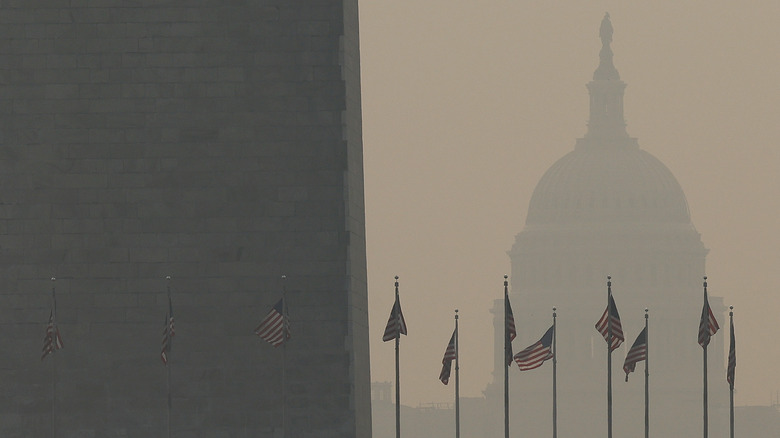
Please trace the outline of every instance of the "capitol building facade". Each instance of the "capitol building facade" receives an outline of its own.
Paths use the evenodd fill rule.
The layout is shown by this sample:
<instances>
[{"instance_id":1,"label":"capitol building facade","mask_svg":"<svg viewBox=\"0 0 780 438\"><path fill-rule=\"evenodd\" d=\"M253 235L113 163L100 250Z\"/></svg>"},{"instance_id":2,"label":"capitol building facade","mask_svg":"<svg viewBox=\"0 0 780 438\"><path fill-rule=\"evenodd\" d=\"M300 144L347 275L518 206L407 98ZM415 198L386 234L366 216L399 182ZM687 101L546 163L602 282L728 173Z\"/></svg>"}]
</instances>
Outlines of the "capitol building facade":
<instances>
[{"instance_id":1,"label":"capitol building facade","mask_svg":"<svg viewBox=\"0 0 780 438\"><path fill-rule=\"evenodd\" d=\"M591 97L586 135L576 140L573 150L554 163L541 178L532 195L525 224L508 253L511 262L510 297L518 336L512 343L515 353L539 340L553 322L553 306L557 314L557 432L560 437L607 438L607 344L594 326L606 307L608 275L626 340L612 355L613 437L644 438L644 361L639 362L627 382L622 367L629 348L645 324L645 308L648 316L649 378L649 435L670 438L702 437L703 428L703 352L698 342L707 249L693 224L684 191L670 170L629 136L623 114L623 99L625 87L613 62L611 23L607 14L601 24L599 64L587 88ZM537 369L520 372L514 363L510 369L510 436L529 438L553 436L552 360ZM495 300L492 309L494 329L494 372L481 397L460 397L462 436L504 437L504 301ZM708 437L727 438L729 433L729 412L724 349L728 333L728 315L715 280L710 286L709 303L721 327L708 346ZM415 407L401 406L402 436L450 437L454 435L454 407L431 403ZM735 431L738 436L771 437L780 426L779 406L737 406ZM372 383L373 438L393 438L395 408L391 400L391 382Z\"/></svg>"},{"instance_id":2,"label":"capitol building facade","mask_svg":"<svg viewBox=\"0 0 780 438\"><path fill-rule=\"evenodd\" d=\"M558 426L561 436L597 437L607 435L607 344L593 326L607 305L607 277L611 275L613 296L621 316L626 342L612 353L613 427L616 437L644 436L644 363L640 362L627 383L621 367L627 351L644 326L645 307L649 313L650 429L654 435L676 437L701 435L703 411L702 349L696 341L703 296L706 249L691 219L684 191L668 168L651 154L640 148L637 139L629 136L622 111L625 85L613 63L612 28L608 14L601 23L599 64L588 87L591 108L585 136L577 140L574 149L554 163L541 178L532 194L525 225L508 253L511 261L510 297L519 334L513 344L515 352L537 341L552 323L552 308L557 307L557 376ZM552 428L552 366L525 372L510 369L511 423L525 430L524 436L549 436ZM724 362L724 336L719 332L709 346L709 427L712 438L728 432L728 399ZM495 330L495 372L485 394L489 404L503 404L503 301L497 301L493 310ZM722 327L727 321L722 298L710 296L709 301ZM489 412L504 413L497 405ZM503 424L502 420L494 417L493 424Z\"/></svg>"}]
</instances>

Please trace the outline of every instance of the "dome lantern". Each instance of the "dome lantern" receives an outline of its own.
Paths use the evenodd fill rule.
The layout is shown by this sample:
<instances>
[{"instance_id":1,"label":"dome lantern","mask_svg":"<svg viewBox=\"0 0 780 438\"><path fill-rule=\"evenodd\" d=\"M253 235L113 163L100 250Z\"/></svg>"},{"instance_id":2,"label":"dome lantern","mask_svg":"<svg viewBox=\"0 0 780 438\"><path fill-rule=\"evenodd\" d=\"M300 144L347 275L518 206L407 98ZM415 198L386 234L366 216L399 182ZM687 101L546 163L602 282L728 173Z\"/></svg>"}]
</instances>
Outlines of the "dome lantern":
<instances>
[{"instance_id":1,"label":"dome lantern","mask_svg":"<svg viewBox=\"0 0 780 438\"><path fill-rule=\"evenodd\" d=\"M625 121L623 115L623 97L626 84L620 80L619 74L613 63L613 53L610 47L612 39L613 29L607 12L601 23L599 35L602 42L602 47L599 54L599 64L593 75L593 80L587 85L590 95L590 115L588 123L588 131L585 138L628 138Z\"/></svg>"}]
</instances>

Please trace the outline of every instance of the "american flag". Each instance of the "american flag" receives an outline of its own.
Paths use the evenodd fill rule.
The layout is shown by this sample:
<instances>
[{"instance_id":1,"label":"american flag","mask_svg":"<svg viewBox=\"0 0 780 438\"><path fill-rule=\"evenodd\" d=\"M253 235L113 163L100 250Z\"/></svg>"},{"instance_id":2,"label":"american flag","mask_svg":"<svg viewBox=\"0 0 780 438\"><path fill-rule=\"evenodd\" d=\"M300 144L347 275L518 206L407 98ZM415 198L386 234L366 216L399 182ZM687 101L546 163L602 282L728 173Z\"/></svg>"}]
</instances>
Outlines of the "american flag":
<instances>
[{"instance_id":1,"label":"american flag","mask_svg":"<svg viewBox=\"0 0 780 438\"><path fill-rule=\"evenodd\" d=\"M623 369L626 374L626 382L628 381L629 373L634 372L637 362L647 359L647 328L645 327L636 338L629 351L624 362Z\"/></svg>"},{"instance_id":2,"label":"american flag","mask_svg":"<svg viewBox=\"0 0 780 438\"><path fill-rule=\"evenodd\" d=\"M443 384L447 385L449 381L451 370L452 361L457 359L456 341L457 335L457 327L454 331L448 344L442 361L443 366L439 378Z\"/></svg>"},{"instance_id":3,"label":"american flag","mask_svg":"<svg viewBox=\"0 0 780 438\"><path fill-rule=\"evenodd\" d=\"M509 366L512 364L513 359L513 355L511 342L516 338L517 333L512 310L510 302L507 295L505 298L506 307L505 308L505 331L506 353L506 365Z\"/></svg>"},{"instance_id":4,"label":"american flag","mask_svg":"<svg viewBox=\"0 0 780 438\"><path fill-rule=\"evenodd\" d=\"M63 343L56 321L54 310L52 308L46 329L43 346L41 360L43 361L47 355L63 348Z\"/></svg>"},{"instance_id":5,"label":"american flag","mask_svg":"<svg viewBox=\"0 0 780 438\"><path fill-rule=\"evenodd\" d=\"M553 346L554 326L551 326L540 340L514 355L514 359L521 371L534 369L540 367L545 361L554 357L552 350Z\"/></svg>"},{"instance_id":6,"label":"american flag","mask_svg":"<svg viewBox=\"0 0 780 438\"><path fill-rule=\"evenodd\" d=\"M734 387L735 374L736 362L735 339L733 320L733 318L730 322L730 343L728 359L727 372L727 381L732 391Z\"/></svg>"},{"instance_id":7,"label":"american flag","mask_svg":"<svg viewBox=\"0 0 780 438\"><path fill-rule=\"evenodd\" d=\"M625 341L624 337L620 317L613 298L610 293L607 307L595 326L597 330L604 337L605 341L610 342L610 329L611 331L611 340L610 351L614 351L616 349Z\"/></svg>"},{"instance_id":8,"label":"american flag","mask_svg":"<svg viewBox=\"0 0 780 438\"><path fill-rule=\"evenodd\" d=\"M276 303L266 317L261 321L259 325L255 330L255 334L268 342L275 347L284 344L290 337L289 322L289 318L287 314L287 309L283 298Z\"/></svg>"},{"instance_id":9,"label":"american flag","mask_svg":"<svg viewBox=\"0 0 780 438\"><path fill-rule=\"evenodd\" d=\"M172 339L175 335L175 322L174 318L171 298L169 296L169 310L165 316L162 340L161 345L161 359L163 363L167 365L168 361L168 354L171 350L172 346Z\"/></svg>"},{"instance_id":10,"label":"american flag","mask_svg":"<svg viewBox=\"0 0 780 438\"><path fill-rule=\"evenodd\" d=\"M719 330L719 326L712 311L708 302L707 293L705 288L704 295L704 304L702 310L699 329L698 342L703 348L706 348L710 341L711 336L715 334Z\"/></svg>"},{"instance_id":11,"label":"american flag","mask_svg":"<svg viewBox=\"0 0 780 438\"><path fill-rule=\"evenodd\" d=\"M401 309L399 297L396 295L395 301L383 335L383 341L386 342L400 337L400 334L407 335L407 327Z\"/></svg>"}]
</instances>

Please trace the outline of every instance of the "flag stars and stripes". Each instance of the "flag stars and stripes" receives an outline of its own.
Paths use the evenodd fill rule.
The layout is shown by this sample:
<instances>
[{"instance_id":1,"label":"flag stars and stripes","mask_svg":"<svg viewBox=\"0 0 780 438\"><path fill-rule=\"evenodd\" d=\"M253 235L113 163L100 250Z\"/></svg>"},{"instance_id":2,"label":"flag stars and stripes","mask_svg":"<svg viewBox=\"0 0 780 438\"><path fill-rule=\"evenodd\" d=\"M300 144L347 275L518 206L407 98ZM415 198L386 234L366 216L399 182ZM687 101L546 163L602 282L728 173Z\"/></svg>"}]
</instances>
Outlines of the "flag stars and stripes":
<instances>
[{"instance_id":1,"label":"flag stars and stripes","mask_svg":"<svg viewBox=\"0 0 780 438\"><path fill-rule=\"evenodd\" d=\"M255 334L271 344L275 347L282 345L290 338L289 319L283 297L274 306L264 319L263 319L255 330Z\"/></svg>"},{"instance_id":2,"label":"flag stars and stripes","mask_svg":"<svg viewBox=\"0 0 780 438\"><path fill-rule=\"evenodd\" d=\"M47 325L43 344L41 360L44 360L47 356L55 351L63 348L63 342L57 324L54 310L52 310Z\"/></svg>"},{"instance_id":3,"label":"flag stars and stripes","mask_svg":"<svg viewBox=\"0 0 780 438\"><path fill-rule=\"evenodd\" d=\"M451 373L452 361L457 359L456 339L457 337L457 329L455 329L447 346L442 362L443 365L440 374L439 378L442 383L446 385L448 384Z\"/></svg>"},{"instance_id":4,"label":"flag stars and stripes","mask_svg":"<svg viewBox=\"0 0 780 438\"><path fill-rule=\"evenodd\" d=\"M733 319L733 307L730 307L730 341L728 358L727 371L727 381L729 384L729 386L733 391L735 378L736 360L736 354L735 337Z\"/></svg>"},{"instance_id":5,"label":"flag stars and stripes","mask_svg":"<svg viewBox=\"0 0 780 438\"><path fill-rule=\"evenodd\" d=\"M604 338L606 342L611 343L610 347L610 351L613 351L619 347L625 340L619 314L612 295L610 293L607 307L602 315L595 325L596 329Z\"/></svg>"},{"instance_id":6,"label":"flag stars and stripes","mask_svg":"<svg viewBox=\"0 0 780 438\"><path fill-rule=\"evenodd\" d=\"M628 380L630 373L635 371L636 363L647 359L647 328L644 328L637 337L635 341L632 345L628 353L624 362L623 369L626 374L626 383Z\"/></svg>"},{"instance_id":7,"label":"flag stars and stripes","mask_svg":"<svg viewBox=\"0 0 780 438\"><path fill-rule=\"evenodd\" d=\"M706 288L706 276L705 278L704 302L703 306L700 321L698 339L698 343L704 348L706 348L710 341L710 339L720 328L714 315L710 307L708 300Z\"/></svg>"},{"instance_id":8,"label":"flag stars and stripes","mask_svg":"<svg viewBox=\"0 0 780 438\"><path fill-rule=\"evenodd\" d=\"M510 366L513 360L513 354L511 342L515 339L517 335L515 323L511 306L508 296L504 297L506 302L505 311L505 332L506 354L506 365Z\"/></svg>"},{"instance_id":9,"label":"flag stars and stripes","mask_svg":"<svg viewBox=\"0 0 780 438\"><path fill-rule=\"evenodd\" d=\"M398 295L396 295L395 301L388 320L383 336L383 341L386 342L400 337L400 334L407 335L407 326L402 312Z\"/></svg>"},{"instance_id":10,"label":"flag stars and stripes","mask_svg":"<svg viewBox=\"0 0 780 438\"><path fill-rule=\"evenodd\" d=\"M531 370L540 367L545 361L554 358L553 347L554 326L551 326L542 337L540 340L514 355L514 359L521 371Z\"/></svg>"},{"instance_id":11,"label":"flag stars and stripes","mask_svg":"<svg viewBox=\"0 0 780 438\"><path fill-rule=\"evenodd\" d=\"M57 323L56 318L57 301L56 300L56 291L53 285L52 290L52 300L49 320L46 329L43 343L41 360L43 361L48 355L53 353L57 350L62 349L64 345L62 339ZM57 281L53 276L51 279L52 282Z\"/></svg>"},{"instance_id":12,"label":"flag stars and stripes","mask_svg":"<svg viewBox=\"0 0 780 438\"><path fill-rule=\"evenodd\" d=\"M169 356L172 346L172 339L175 335L175 322L171 298L169 297L169 309L165 316L161 346L161 359L163 364L167 365L169 360Z\"/></svg>"}]
</instances>

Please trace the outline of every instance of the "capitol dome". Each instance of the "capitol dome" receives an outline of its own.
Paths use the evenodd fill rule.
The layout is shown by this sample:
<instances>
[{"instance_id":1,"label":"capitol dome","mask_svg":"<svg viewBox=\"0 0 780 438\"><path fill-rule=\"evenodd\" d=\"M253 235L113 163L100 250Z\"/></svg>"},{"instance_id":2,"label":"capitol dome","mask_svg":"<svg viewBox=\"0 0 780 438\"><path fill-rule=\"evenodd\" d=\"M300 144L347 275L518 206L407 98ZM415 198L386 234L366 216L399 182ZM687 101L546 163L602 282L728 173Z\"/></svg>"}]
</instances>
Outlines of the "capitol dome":
<instances>
[{"instance_id":1,"label":"capitol dome","mask_svg":"<svg viewBox=\"0 0 780 438\"><path fill-rule=\"evenodd\" d=\"M664 436L694 436L697 424L679 422L679 418L694 418L701 413L699 380L701 347L696 343L702 302L702 280L708 251L692 222L685 195L671 171L654 156L640 148L637 140L628 135L623 114L623 98L625 86L612 62L612 27L607 14L602 21L599 35L602 42L599 64L587 86L590 98L587 131L570 152L553 164L539 180L529 203L525 225L507 254L511 264L511 288L506 300L494 301L494 381L485 393L500 407L506 367L506 309L510 297L515 311L515 327L520 346L532 345L552 322L555 326L557 371L561 377L561 418L574 419L562 424L562 434L590 437L605 436L605 425L590 420L606 415L605 405L592 402L602 396L604 388L604 373L618 351L612 352L594 326L611 296L619 309L626 342L621 353L625 354L643 324L652 324L654 389L657 399L652 428ZM632 436L642 422L641 407L644 400L635 383L616 386L616 435ZM508 391L525 400L539 400L549 397L549 376L512 378ZM545 404L534 403L515 413L512 421L525 425L540 424L538 420L548 414ZM711 365L723 369L723 336L719 336ZM709 296L711 309L718 316L726 311L721 298ZM548 432L540 427L532 436L544 436ZM723 390L711 399L723 402Z\"/></svg>"},{"instance_id":2,"label":"capitol dome","mask_svg":"<svg viewBox=\"0 0 780 438\"><path fill-rule=\"evenodd\" d=\"M608 16L602 22L600 33L602 48L599 54L600 61L591 81L587 86L590 93L590 113L587 135L577 141L575 150L561 158L547 171L538 184L531 199L526 222L527 226L560 224L564 225L597 223L604 224L613 223L636 224L663 223L690 224L690 216L686 199L681 187L667 167L650 154L640 149L636 140L628 135L623 115L623 95L626 84L620 80L619 74L613 63L611 47L612 29Z\"/></svg>"},{"instance_id":3,"label":"capitol dome","mask_svg":"<svg viewBox=\"0 0 780 438\"><path fill-rule=\"evenodd\" d=\"M635 286L657 287L675 284L695 285L704 269L704 257L707 252L692 222L685 194L671 171L659 160L639 147L638 141L628 135L623 114L624 83L614 65L611 48L612 26L606 15L600 27L601 47L598 66L587 86L589 93L589 115L586 134L577 140L574 149L552 165L538 182L530 201L524 229L517 236L509 254L517 288L543 294L562 302L564 293L572 287L600 289L606 275L630 279Z\"/></svg>"},{"instance_id":4,"label":"capitol dome","mask_svg":"<svg viewBox=\"0 0 780 438\"><path fill-rule=\"evenodd\" d=\"M542 177L533 193L529 206L526 225L537 225L622 222L628 223L691 223L686 198L679 184L667 167L652 155L631 144L610 147L581 144L574 150L557 161Z\"/></svg>"}]
</instances>

